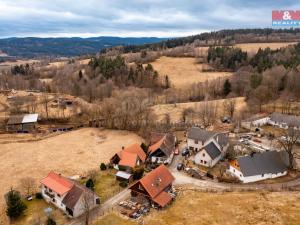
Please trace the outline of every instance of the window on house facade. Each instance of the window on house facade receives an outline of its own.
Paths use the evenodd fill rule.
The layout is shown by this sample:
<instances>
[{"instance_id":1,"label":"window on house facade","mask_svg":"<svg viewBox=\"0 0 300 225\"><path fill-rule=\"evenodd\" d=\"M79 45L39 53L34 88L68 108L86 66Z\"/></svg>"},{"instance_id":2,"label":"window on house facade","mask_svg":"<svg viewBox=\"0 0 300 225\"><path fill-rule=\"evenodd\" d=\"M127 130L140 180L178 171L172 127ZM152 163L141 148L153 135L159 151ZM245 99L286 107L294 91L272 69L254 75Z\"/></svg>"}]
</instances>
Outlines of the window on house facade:
<instances>
[{"instance_id":1,"label":"window on house facade","mask_svg":"<svg viewBox=\"0 0 300 225\"><path fill-rule=\"evenodd\" d=\"M190 150L194 150L194 148L193 147L189 147Z\"/></svg>"},{"instance_id":2,"label":"window on house facade","mask_svg":"<svg viewBox=\"0 0 300 225\"><path fill-rule=\"evenodd\" d=\"M262 174L262 177L264 177L264 174Z\"/></svg>"},{"instance_id":3,"label":"window on house facade","mask_svg":"<svg viewBox=\"0 0 300 225\"><path fill-rule=\"evenodd\" d=\"M197 144L198 144L198 140L194 140L194 143Z\"/></svg>"},{"instance_id":4,"label":"window on house facade","mask_svg":"<svg viewBox=\"0 0 300 225\"><path fill-rule=\"evenodd\" d=\"M49 192L52 192L52 189L49 188Z\"/></svg>"},{"instance_id":5,"label":"window on house facade","mask_svg":"<svg viewBox=\"0 0 300 225\"><path fill-rule=\"evenodd\" d=\"M61 197L61 195L59 194L56 195L59 197Z\"/></svg>"},{"instance_id":6,"label":"window on house facade","mask_svg":"<svg viewBox=\"0 0 300 225\"><path fill-rule=\"evenodd\" d=\"M207 161L204 161L204 164L207 164Z\"/></svg>"},{"instance_id":7,"label":"window on house facade","mask_svg":"<svg viewBox=\"0 0 300 225\"><path fill-rule=\"evenodd\" d=\"M202 157L205 157L205 153L201 154L204 156Z\"/></svg>"},{"instance_id":8,"label":"window on house facade","mask_svg":"<svg viewBox=\"0 0 300 225\"><path fill-rule=\"evenodd\" d=\"M235 169L233 169L233 172L235 172Z\"/></svg>"},{"instance_id":9,"label":"window on house facade","mask_svg":"<svg viewBox=\"0 0 300 225\"><path fill-rule=\"evenodd\" d=\"M203 163L203 160L201 160L201 163Z\"/></svg>"}]
</instances>

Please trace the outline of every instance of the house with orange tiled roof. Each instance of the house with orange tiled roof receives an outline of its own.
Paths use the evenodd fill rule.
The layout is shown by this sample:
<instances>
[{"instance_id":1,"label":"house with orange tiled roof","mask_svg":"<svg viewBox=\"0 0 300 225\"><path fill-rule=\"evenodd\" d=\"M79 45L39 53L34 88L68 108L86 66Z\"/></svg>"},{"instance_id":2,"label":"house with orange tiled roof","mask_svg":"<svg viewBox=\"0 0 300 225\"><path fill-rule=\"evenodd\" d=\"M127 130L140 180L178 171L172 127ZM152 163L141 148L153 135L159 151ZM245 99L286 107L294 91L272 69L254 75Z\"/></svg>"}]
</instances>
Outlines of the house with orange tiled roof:
<instances>
[{"instance_id":1,"label":"house with orange tiled roof","mask_svg":"<svg viewBox=\"0 0 300 225\"><path fill-rule=\"evenodd\" d=\"M160 166L153 170L142 178L133 184L129 187L132 196L140 196L144 197L149 200L153 208L162 208L171 203L171 202L175 197L173 190L172 184L175 179L171 173L164 164Z\"/></svg>"},{"instance_id":2,"label":"house with orange tiled roof","mask_svg":"<svg viewBox=\"0 0 300 225\"><path fill-rule=\"evenodd\" d=\"M149 162L153 165L165 164L169 164L171 163L174 156L174 152L176 147L176 136L170 133L152 133L151 136L150 141L150 145L148 149L148 154Z\"/></svg>"},{"instance_id":3,"label":"house with orange tiled roof","mask_svg":"<svg viewBox=\"0 0 300 225\"><path fill-rule=\"evenodd\" d=\"M128 171L126 172L130 173L134 167L139 166L144 164L146 160L146 154L139 144L134 144L125 148L123 147L121 151L117 153L110 159L110 163L115 169L123 171Z\"/></svg>"},{"instance_id":4,"label":"house with orange tiled roof","mask_svg":"<svg viewBox=\"0 0 300 225\"><path fill-rule=\"evenodd\" d=\"M48 202L53 204L57 207L63 211L70 217L77 217L84 213L86 209L85 206L88 203L90 210L100 204L100 199L94 192L82 185L75 181L53 172L49 172L47 176L41 180L41 192L44 199Z\"/></svg>"}]
</instances>

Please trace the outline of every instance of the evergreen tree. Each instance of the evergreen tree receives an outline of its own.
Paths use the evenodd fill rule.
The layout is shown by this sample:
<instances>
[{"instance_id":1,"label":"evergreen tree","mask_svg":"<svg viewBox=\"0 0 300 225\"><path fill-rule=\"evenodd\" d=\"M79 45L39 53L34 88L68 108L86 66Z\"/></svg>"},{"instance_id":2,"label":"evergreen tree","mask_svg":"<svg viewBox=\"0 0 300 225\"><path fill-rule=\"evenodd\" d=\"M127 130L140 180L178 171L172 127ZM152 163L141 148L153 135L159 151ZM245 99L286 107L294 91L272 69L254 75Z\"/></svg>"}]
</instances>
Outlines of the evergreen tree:
<instances>
[{"instance_id":1,"label":"evergreen tree","mask_svg":"<svg viewBox=\"0 0 300 225\"><path fill-rule=\"evenodd\" d=\"M81 70L79 72L79 80L81 80L83 76L83 74Z\"/></svg>"},{"instance_id":2,"label":"evergreen tree","mask_svg":"<svg viewBox=\"0 0 300 225\"><path fill-rule=\"evenodd\" d=\"M170 83L168 75L166 75L165 78L165 87L166 89L170 88Z\"/></svg>"},{"instance_id":3,"label":"evergreen tree","mask_svg":"<svg viewBox=\"0 0 300 225\"><path fill-rule=\"evenodd\" d=\"M48 218L46 222L46 225L56 225L56 224L55 220L49 217Z\"/></svg>"},{"instance_id":4,"label":"evergreen tree","mask_svg":"<svg viewBox=\"0 0 300 225\"><path fill-rule=\"evenodd\" d=\"M223 90L224 97L225 96L227 96L231 91L231 84L229 80L227 78L224 83Z\"/></svg>"},{"instance_id":5,"label":"evergreen tree","mask_svg":"<svg viewBox=\"0 0 300 225\"><path fill-rule=\"evenodd\" d=\"M94 183L92 179L88 179L86 183L86 187L92 190L93 192L94 188Z\"/></svg>"},{"instance_id":6,"label":"evergreen tree","mask_svg":"<svg viewBox=\"0 0 300 225\"><path fill-rule=\"evenodd\" d=\"M7 207L6 213L8 217L12 218L16 218L22 215L25 209L26 211L27 207L21 199L20 193L12 189L8 192L6 201Z\"/></svg>"}]
</instances>

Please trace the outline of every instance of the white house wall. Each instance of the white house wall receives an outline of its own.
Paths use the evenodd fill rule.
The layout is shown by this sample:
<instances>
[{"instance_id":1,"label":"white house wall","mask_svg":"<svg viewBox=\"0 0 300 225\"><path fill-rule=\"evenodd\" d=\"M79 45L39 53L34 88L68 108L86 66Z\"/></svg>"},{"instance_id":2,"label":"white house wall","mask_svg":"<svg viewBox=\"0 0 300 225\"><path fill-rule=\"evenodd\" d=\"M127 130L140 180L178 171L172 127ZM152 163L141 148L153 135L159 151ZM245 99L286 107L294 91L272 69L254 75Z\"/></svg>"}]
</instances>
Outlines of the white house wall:
<instances>
[{"instance_id":1,"label":"white house wall","mask_svg":"<svg viewBox=\"0 0 300 225\"><path fill-rule=\"evenodd\" d=\"M208 153L207 153L205 149L203 149L195 155L195 163L200 165L208 167L212 167L221 159L222 155L219 156L213 160L211 158ZM205 165L204 161L208 162ZM201 160L203 161L201 164ZM204 156L202 155L205 154Z\"/></svg>"},{"instance_id":2,"label":"white house wall","mask_svg":"<svg viewBox=\"0 0 300 225\"><path fill-rule=\"evenodd\" d=\"M74 205L73 213L73 217L77 217L81 215L86 211L84 197L83 199L83 194L78 202L77 200L77 202L75 206ZM95 194L94 197L90 199L89 204L88 202L89 208L90 210L97 206L96 201L97 196Z\"/></svg>"},{"instance_id":3,"label":"white house wall","mask_svg":"<svg viewBox=\"0 0 300 225\"><path fill-rule=\"evenodd\" d=\"M253 126L258 127L262 126L267 124L270 119L269 117L264 117L266 118L262 118L254 121L252 123Z\"/></svg>"},{"instance_id":4,"label":"white house wall","mask_svg":"<svg viewBox=\"0 0 300 225\"><path fill-rule=\"evenodd\" d=\"M192 139L188 138L187 141L187 145L189 150L191 146L195 151L199 151L203 146L202 142L200 141L198 141L198 144L196 144L194 139Z\"/></svg>"},{"instance_id":5,"label":"white house wall","mask_svg":"<svg viewBox=\"0 0 300 225\"><path fill-rule=\"evenodd\" d=\"M238 178L244 183L247 183L260 181L262 180L275 178L286 175L287 173L287 171L281 172L283 173L271 174L263 174L263 177L262 174L258 175L244 177L242 173L234 167L230 165L229 170L230 172Z\"/></svg>"},{"instance_id":6,"label":"white house wall","mask_svg":"<svg viewBox=\"0 0 300 225\"><path fill-rule=\"evenodd\" d=\"M57 207L63 210L64 212L65 210L65 205L62 203L63 199L66 195L66 194L63 195L59 197L57 193L52 190L52 192L49 192L49 189L47 190L46 186L42 185L42 193L43 197L47 202L51 202L53 204ZM46 190L50 193L54 195L55 202L52 201L52 198L51 198L46 194L45 193Z\"/></svg>"}]
</instances>

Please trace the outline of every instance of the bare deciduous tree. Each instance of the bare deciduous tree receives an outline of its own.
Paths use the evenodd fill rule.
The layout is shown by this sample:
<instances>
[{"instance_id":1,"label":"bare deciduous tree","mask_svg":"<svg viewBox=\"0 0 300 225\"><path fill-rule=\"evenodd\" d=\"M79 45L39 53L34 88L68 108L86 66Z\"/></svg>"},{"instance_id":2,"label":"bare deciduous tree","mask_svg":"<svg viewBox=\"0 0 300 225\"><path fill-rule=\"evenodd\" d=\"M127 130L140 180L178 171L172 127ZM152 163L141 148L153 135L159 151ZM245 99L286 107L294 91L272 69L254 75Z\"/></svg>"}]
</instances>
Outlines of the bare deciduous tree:
<instances>
[{"instance_id":1,"label":"bare deciduous tree","mask_svg":"<svg viewBox=\"0 0 300 225\"><path fill-rule=\"evenodd\" d=\"M94 194L88 191L85 191L82 197L82 204L83 202L82 206L85 214L85 225L89 225L90 219L90 211L93 207L94 203Z\"/></svg>"},{"instance_id":2,"label":"bare deciduous tree","mask_svg":"<svg viewBox=\"0 0 300 225\"><path fill-rule=\"evenodd\" d=\"M43 104L46 115L47 120L49 117L49 102L52 100L48 97L50 96L46 93L45 92L42 96L41 103Z\"/></svg>"},{"instance_id":3,"label":"bare deciduous tree","mask_svg":"<svg viewBox=\"0 0 300 225\"><path fill-rule=\"evenodd\" d=\"M199 109L197 109L197 112L200 120L203 126L206 127L210 126L216 121L217 113L217 103L215 102L211 102L205 101L204 103L200 105Z\"/></svg>"},{"instance_id":4,"label":"bare deciduous tree","mask_svg":"<svg viewBox=\"0 0 300 225\"><path fill-rule=\"evenodd\" d=\"M20 181L22 187L25 191L27 196L31 194L34 191L36 183L34 179L30 177L24 177L26 178L22 178Z\"/></svg>"},{"instance_id":5,"label":"bare deciduous tree","mask_svg":"<svg viewBox=\"0 0 300 225\"><path fill-rule=\"evenodd\" d=\"M228 99L223 102L224 111L226 114L227 115L231 117L232 119L235 111L236 103L235 99Z\"/></svg>"},{"instance_id":6,"label":"bare deciduous tree","mask_svg":"<svg viewBox=\"0 0 300 225\"><path fill-rule=\"evenodd\" d=\"M88 171L87 175L93 182L94 183L95 183L97 178L98 174L97 170L93 169Z\"/></svg>"},{"instance_id":7,"label":"bare deciduous tree","mask_svg":"<svg viewBox=\"0 0 300 225\"><path fill-rule=\"evenodd\" d=\"M294 149L295 144L297 143L300 138L300 131L293 128L290 128L284 132L284 136L283 137L278 139L279 144L281 145L282 149L288 153L289 159L289 168L292 169L293 169L294 165L294 158L295 154Z\"/></svg>"}]
</instances>

